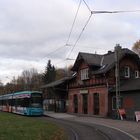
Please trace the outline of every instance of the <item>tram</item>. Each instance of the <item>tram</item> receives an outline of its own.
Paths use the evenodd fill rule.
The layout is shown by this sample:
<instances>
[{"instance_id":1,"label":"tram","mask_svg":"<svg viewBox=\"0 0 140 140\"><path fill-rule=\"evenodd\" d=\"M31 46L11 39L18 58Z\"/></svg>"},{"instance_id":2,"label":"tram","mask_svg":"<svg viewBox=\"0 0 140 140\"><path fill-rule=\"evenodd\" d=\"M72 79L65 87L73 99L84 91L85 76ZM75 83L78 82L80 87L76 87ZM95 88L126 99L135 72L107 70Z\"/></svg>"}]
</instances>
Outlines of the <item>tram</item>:
<instances>
[{"instance_id":1,"label":"tram","mask_svg":"<svg viewBox=\"0 0 140 140\"><path fill-rule=\"evenodd\" d=\"M42 100L43 102L42 96L42 92L36 91L21 91L23 92L18 92L10 94L1 95L0 98L0 110L2 111L14 113L23 115L34 116L38 116L43 115L43 107Z\"/></svg>"}]
</instances>

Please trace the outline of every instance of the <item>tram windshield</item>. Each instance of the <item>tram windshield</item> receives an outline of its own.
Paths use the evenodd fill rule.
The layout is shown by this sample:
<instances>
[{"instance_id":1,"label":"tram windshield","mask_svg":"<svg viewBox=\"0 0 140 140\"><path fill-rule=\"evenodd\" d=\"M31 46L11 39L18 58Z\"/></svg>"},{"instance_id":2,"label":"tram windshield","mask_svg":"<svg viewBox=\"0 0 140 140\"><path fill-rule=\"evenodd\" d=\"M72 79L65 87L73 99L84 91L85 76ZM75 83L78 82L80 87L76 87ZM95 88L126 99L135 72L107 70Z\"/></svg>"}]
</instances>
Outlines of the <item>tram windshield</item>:
<instances>
[{"instance_id":1,"label":"tram windshield","mask_svg":"<svg viewBox=\"0 0 140 140\"><path fill-rule=\"evenodd\" d=\"M32 93L30 105L32 107L38 108L42 107L42 95L39 93L34 93L33 95Z\"/></svg>"}]
</instances>

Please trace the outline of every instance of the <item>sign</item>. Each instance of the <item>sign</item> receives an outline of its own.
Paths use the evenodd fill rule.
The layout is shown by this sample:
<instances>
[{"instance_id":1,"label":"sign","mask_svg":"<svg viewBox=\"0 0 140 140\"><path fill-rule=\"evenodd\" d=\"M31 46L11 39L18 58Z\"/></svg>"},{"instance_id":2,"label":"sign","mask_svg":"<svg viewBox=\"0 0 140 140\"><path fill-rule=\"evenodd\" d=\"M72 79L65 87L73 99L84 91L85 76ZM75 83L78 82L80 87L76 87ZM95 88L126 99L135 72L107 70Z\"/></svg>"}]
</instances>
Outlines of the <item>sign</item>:
<instances>
[{"instance_id":1,"label":"sign","mask_svg":"<svg viewBox=\"0 0 140 140\"><path fill-rule=\"evenodd\" d=\"M135 111L136 121L138 122L140 119L140 111Z\"/></svg>"},{"instance_id":2,"label":"sign","mask_svg":"<svg viewBox=\"0 0 140 140\"><path fill-rule=\"evenodd\" d=\"M126 114L125 109L118 109L119 117L120 115L121 120L126 119Z\"/></svg>"},{"instance_id":3,"label":"sign","mask_svg":"<svg viewBox=\"0 0 140 140\"><path fill-rule=\"evenodd\" d=\"M88 90L80 90L80 94L87 94L88 92Z\"/></svg>"},{"instance_id":4,"label":"sign","mask_svg":"<svg viewBox=\"0 0 140 140\"><path fill-rule=\"evenodd\" d=\"M30 98L31 95L29 94L18 94L20 95L15 95L14 94L13 99L20 98Z\"/></svg>"}]
</instances>

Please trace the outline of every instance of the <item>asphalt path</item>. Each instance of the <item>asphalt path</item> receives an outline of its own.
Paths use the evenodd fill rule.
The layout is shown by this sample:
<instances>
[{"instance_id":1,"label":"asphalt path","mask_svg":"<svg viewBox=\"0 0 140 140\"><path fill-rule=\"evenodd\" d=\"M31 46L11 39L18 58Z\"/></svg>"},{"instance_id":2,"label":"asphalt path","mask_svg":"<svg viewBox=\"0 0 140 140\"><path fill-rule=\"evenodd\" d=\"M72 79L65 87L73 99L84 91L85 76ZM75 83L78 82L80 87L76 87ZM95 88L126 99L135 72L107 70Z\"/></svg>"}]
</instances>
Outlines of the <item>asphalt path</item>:
<instances>
[{"instance_id":1,"label":"asphalt path","mask_svg":"<svg viewBox=\"0 0 140 140\"><path fill-rule=\"evenodd\" d=\"M68 140L135 140L132 138L128 135L118 130L101 125L89 123L78 122L69 120L57 119L52 118L48 117L42 117L42 119L44 119L48 121L50 121L59 125L64 128L65 132L68 137Z\"/></svg>"}]
</instances>

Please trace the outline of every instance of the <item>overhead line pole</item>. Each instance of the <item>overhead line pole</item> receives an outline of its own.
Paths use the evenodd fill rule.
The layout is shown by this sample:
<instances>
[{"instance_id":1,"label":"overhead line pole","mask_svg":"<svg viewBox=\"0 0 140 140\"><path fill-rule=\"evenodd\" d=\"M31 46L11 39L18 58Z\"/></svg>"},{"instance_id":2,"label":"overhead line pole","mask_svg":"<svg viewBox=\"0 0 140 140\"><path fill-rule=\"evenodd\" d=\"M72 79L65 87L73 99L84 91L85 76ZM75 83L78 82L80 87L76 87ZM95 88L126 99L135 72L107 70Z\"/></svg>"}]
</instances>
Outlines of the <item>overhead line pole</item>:
<instances>
[{"instance_id":1,"label":"overhead line pole","mask_svg":"<svg viewBox=\"0 0 140 140\"><path fill-rule=\"evenodd\" d=\"M120 109L121 106L120 101L120 74L119 70L120 72L119 65L119 61L121 46L118 44L116 44L115 51L115 70L116 84L116 109L117 113L119 108ZM116 117L119 117L118 112L117 114L118 116Z\"/></svg>"}]
</instances>

